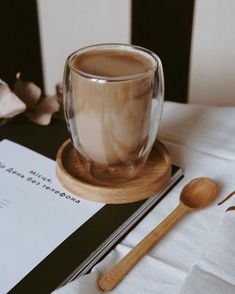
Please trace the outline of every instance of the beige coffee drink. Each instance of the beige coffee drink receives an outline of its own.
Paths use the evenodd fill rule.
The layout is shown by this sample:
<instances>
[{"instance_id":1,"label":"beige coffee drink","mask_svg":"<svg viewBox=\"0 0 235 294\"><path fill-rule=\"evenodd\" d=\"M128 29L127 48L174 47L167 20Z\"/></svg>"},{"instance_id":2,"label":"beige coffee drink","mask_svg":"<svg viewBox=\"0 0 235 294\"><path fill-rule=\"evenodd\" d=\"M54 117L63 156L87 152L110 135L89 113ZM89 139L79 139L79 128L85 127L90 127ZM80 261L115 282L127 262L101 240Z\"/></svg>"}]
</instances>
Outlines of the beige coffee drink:
<instances>
[{"instance_id":1,"label":"beige coffee drink","mask_svg":"<svg viewBox=\"0 0 235 294\"><path fill-rule=\"evenodd\" d=\"M69 57L71 91L69 105L66 111L67 118L73 141L75 147L81 155L86 166L89 166L90 172L94 177L104 182L111 181L122 181L132 178L137 174L144 164L150 151L155 138L151 138L151 129L154 128L152 121L154 92L156 85L156 78L155 71L157 67L157 61L145 52L127 45L118 45L108 46L102 45Z\"/></svg>"}]
</instances>

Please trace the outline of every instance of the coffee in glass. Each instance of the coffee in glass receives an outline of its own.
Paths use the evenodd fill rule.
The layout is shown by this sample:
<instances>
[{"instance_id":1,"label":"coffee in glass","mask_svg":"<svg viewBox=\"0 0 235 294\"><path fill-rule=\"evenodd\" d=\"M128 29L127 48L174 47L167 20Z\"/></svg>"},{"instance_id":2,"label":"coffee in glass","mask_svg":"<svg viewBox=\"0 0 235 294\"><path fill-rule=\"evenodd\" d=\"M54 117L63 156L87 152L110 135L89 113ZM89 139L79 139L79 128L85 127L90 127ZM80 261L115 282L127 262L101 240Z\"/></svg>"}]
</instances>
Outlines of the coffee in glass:
<instances>
[{"instance_id":1,"label":"coffee in glass","mask_svg":"<svg viewBox=\"0 0 235 294\"><path fill-rule=\"evenodd\" d=\"M66 61L64 77L64 101L65 115L74 146L84 167L95 180L102 185L111 185L132 179L140 173L148 157L157 135L162 110L164 90L163 72L161 62L157 55L146 49L140 47L124 44L100 44L83 48L71 54Z\"/></svg>"}]
</instances>

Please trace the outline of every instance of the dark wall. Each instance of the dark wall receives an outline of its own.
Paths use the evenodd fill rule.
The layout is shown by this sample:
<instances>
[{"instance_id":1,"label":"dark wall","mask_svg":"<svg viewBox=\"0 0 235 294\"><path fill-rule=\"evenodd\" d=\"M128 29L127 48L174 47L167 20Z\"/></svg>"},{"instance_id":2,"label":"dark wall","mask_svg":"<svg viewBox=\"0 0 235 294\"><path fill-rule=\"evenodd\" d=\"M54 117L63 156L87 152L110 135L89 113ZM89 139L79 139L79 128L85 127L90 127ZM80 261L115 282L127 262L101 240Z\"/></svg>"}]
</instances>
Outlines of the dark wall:
<instances>
[{"instance_id":1,"label":"dark wall","mask_svg":"<svg viewBox=\"0 0 235 294\"><path fill-rule=\"evenodd\" d=\"M155 52L160 58L163 64L165 80L165 99L168 100L182 102L186 102L187 98L187 93L189 66L192 24L194 4L194 0L181 0L177 1L165 0L132 0L132 44L133 44L145 47Z\"/></svg>"},{"instance_id":2,"label":"dark wall","mask_svg":"<svg viewBox=\"0 0 235 294\"><path fill-rule=\"evenodd\" d=\"M39 33L36 0L8 0L6 1L1 1L1 14L0 21L1 35L0 58L0 78L12 85L15 80L15 76L18 71L22 72L22 77L26 80L34 82L42 88L43 88L42 66L41 59Z\"/></svg>"}]
</instances>

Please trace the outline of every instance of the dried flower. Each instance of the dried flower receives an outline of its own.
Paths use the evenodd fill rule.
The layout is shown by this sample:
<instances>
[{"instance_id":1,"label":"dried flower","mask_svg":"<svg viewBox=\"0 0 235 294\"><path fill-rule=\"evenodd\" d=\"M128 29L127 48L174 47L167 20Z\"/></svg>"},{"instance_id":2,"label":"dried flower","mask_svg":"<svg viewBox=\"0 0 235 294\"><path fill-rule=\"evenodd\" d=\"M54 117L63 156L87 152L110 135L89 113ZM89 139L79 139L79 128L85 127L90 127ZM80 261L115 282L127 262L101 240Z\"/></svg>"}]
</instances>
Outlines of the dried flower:
<instances>
[{"instance_id":1,"label":"dried flower","mask_svg":"<svg viewBox=\"0 0 235 294\"><path fill-rule=\"evenodd\" d=\"M16 75L16 81L14 85L14 92L12 92L6 83L0 79L0 118L8 118L13 117L18 114L25 111L25 114L27 118L37 124L44 125L48 125L51 121L52 117L63 118L63 99L62 84L60 83L56 84L55 91L56 89L56 94L51 96L41 96L42 91L38 86L31 82L27 82L22 80L19 72Z\"/></svg>"},{"instance_id":2,"label":"dried flower","mask_svg":"<svg viewBox=\"0 0 235 294\"><path fill-rule=\"evenodd\" d=\"M8 86L4 81L0 80L0 118L11 118L25 111L26 107L25 103L18 98L10 89Z\"/></svg>"},{"instance_id":3,"label":"dried flower","mask_svg":"<svg viewBox=\"0 0 235 294\"><path fill-rule=\"evenodd\" d=\"M32 110L26 111L26 116L32 121L37 124L44 125L48 125L51 121L53 114L59 111L60 106L56 96L47 96L40 99L40 100Z\"/></svg>"},{"instance_id":4,"label":"dried flower","mask_svg":"<svg viewBox=\"0 0 235 294\"><path fill-rule=\"evenodd\" d=\"M27 109L29 109L33 107L39 100L41 95L41 90L38 86L31 82L26 82L21 79L20 74L21 73L17 73L16 76L16 81L13 88L14 93L27 105Z\"/></svg>"}]
</instances>

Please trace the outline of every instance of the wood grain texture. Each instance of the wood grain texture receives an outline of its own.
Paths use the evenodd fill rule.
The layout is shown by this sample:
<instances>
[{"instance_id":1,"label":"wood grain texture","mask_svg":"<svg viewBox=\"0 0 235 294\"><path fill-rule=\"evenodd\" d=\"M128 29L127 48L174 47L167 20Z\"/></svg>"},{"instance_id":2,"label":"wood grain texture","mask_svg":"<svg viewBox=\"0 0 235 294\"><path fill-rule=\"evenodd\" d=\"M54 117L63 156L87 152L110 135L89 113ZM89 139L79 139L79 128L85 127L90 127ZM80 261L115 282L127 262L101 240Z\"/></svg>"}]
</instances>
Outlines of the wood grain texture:
<instances>
[{"instance_id":1,"label":"wood grain texture","mask_svg":"<svg viewBox=\"0 0 235 294\"><path fill-rule=\"evenodd\" d=\"M126 275L147 252L152 249L152 247L156 245L164 236L176 223L181 217L189 211L187 207L180 203L175 210L170 213L160 224L156 227L143 239L125 256L115 265L98 280L99 288L103 291L111 291Z\"/></svg>"},{"instance_id":2,"label":"wood grain texture","mask_svg":"<svg viewBox=\"0 0 235 294\"><path fill-rule=\"evenodd\" d=\"M58 151L56 161L56 172L58 178L64 187L74 194L86 199L93 201L112 204L130 203L151 197L162 189L167 183L171 174L171 159L167 150L163 144L157 141L152 149L151 153L140 175L133 179L127 182L118 184L118 183L108 185L104 185L92 177L83 166L81 163L81 158L73 146L71 140L66 140Z\"/></svg>"}]
</instances>

